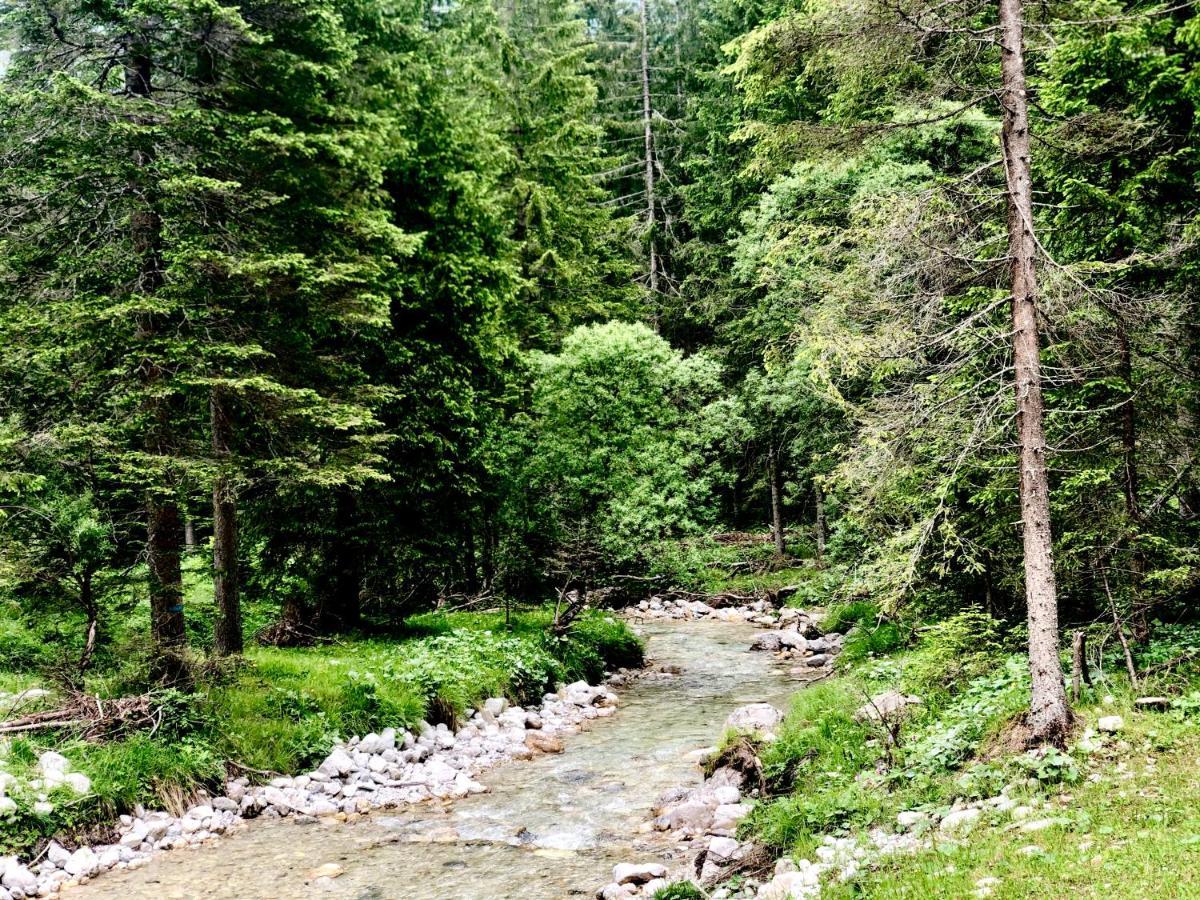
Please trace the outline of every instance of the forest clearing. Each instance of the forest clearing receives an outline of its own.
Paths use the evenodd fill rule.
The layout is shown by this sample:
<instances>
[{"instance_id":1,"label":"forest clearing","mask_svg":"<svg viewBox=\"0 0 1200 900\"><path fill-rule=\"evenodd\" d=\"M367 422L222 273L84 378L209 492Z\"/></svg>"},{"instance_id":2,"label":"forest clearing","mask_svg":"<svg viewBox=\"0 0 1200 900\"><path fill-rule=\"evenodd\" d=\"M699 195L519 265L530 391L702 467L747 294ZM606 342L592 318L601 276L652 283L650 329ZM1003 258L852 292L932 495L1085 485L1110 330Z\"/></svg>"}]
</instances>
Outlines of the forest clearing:
<instances>
[{"instance_id":1,"label":"forest clearing","mask_svg":"<svg viewBox=\"0 0 1200 900\"><path fill-rule=\"evenodd\" d=\"M1190 2L969 0L0 0L0 897L531 899L541 898L1200 897L1200 16Z\"/></svg>"}]
</instances>

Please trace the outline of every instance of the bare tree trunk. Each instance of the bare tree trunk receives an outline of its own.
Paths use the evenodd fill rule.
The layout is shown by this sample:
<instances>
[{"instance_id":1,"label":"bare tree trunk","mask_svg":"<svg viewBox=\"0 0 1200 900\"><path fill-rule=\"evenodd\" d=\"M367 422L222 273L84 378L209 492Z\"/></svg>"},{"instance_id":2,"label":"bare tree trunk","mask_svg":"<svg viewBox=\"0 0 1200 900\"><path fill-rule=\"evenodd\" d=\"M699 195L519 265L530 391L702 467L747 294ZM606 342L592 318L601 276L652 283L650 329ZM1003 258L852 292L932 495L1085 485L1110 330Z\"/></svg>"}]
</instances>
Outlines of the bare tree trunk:
<instances>
[{"instance_id":1,"label":"bare tree trunk","mask_svg":"<svg viewBox=\"0 0 1200 900\"><path fill-rule=\"evenodd\" d=\"M826 522L824 504L824 495L819 478L814 478L813 486L814 492L816 539L816 555L818 566L823 566L826 547Z\"/></svg>"},{"instance_id":2,"label":"bare tree trunk","mask_svg":"<svg viewBox=\"0 0 1200 900\"><path fill-rule=\"evenodd\" d=\"M768 452L767 469L770 492L773 537L777 556L783 557L786 551L784 533L782 503L782 489L777 454L773 446Z\"/></svg>"},{"instance_id":3,"label":"bare tree trunk","mask_svg":"<svg viewBox=\"0 0 1200 900\"><path fill-rule=\"evenodd\" d=\"M147 499L147 553L152 637L160 650L159 669L162 675L174 679L180 670L173 651L185 643L181 560L182 526L178 507L170 489L149 491ZM137 289L144 295L154 294L162 285L161 220L151 201L131 214L130 231L132 247L140 262ZM171 452L170 415L164 399L152 396L147 400L151 424L146 439L146 449L154 455L165 456ZM153 64L148 56L135 50L126 62L125 87L131 96L144 100L152 95ZM164 377L160 362L150 357L143 361L139 371L143 383L148 389ZM138 318L138 336L150 343L158 326L152 313ZM153 161L153 152L143 149L135 152L134 163L140 168L148 168ZM130 189L137 194L142 186L135 184Z\"/></svg>"},{"instance_id":4,"label":"bare tree trunk","mask_svg":"<svg viewBox=\"0 0 1200 900\"><path fill-rule=\"evenodd\" d=\"M85 632L85 644L81 654L78 667L80 686L83 682L83 677L91 665L97 643L99 610L95 597L92 573L88 571L80 579L80 603L84 610L87 617L87 622Z\"/></svg>"},{"instance_id":5,"label":"bare tree trunk","mask_svg":"<svg viewBox=\"0 0 1200 900\"><path fill-rule=\"evenodd\" d=\"M151 497L148 503L148 527L147 558L149 573L152 636L159 647L167 650L183 646L185 639L182 591L181 556L182 530L177 504L170 502L161 502Z\"/></svg>"},{"instance_id":6,"label":"bare tree trunk","mask_svg":"<svg viewBox=\"0 0 1200 900\"><path fill-rule=\"evenodd\" d=\"M242 653L243 639L238 562L237 500L234 486L225 468L228 464L232 435L228 414L220 389L214 387L210 393L210 407L213 453L220 468L213 485L213 576L216 617L214 632L214 651L222 656Z\"/></svg>"},{"instance_id":7,"label":"bare tree trunk","mask_svg":"<svg viewBox=\"0 0 1200 900\"><path fill-rule=\"evenodd\" d=\"M1136 690L1138 686L1138 679L1136 667L1129 643L1111 590L1106 571L1102 575L1105 592L1108 600L1115 629L1122 648L1125 663L1131 686Z\"/></svg>"},{"instance_id":8,"label":"bare tree trunk","mask_svg":"<svg viewBox=\"0 0 1200 900\"><path fill-rule=\"evenodd\" d=\"M1030 141L1024 56L1021 0L1000 0L1002 99L1004 113L1001 136L1007 183L1009 252L1012 289L1013 342L1020 465L1020 497L1023 531L1025 580L1032 686L1029 725L1033 742L1064 743L1070 720L1059 655L1058 610L1052 555L1052 539L1040 367L1037 310L1036 243L1033 224Z\"/></svg>"},{"instance_id":9,"label":"bare tree trunk","mask_svg":"<svg viewBox=\"0 0 1200 900\"><path fill-rule=\"evenodd\" d=\"M185 520L184 533L185 551L189 553L194 552L197 547L197 543L194 522L191 518Z\"/></svg>"},{"instance_id":10,"label":"bare tree trunk","mask_svg":"<svg viewBox=\"0 0 1200 900\"><path fill-rule=\"evenodd\" d=\"M335 535L331 542L330 563L332 570L320 597L316 617L316 626L319 631L327 633L355 627L361 624L361 596L363 581L363 553L357 531L357 500L350 491L339 491L334 510Z\"/></svg>"},{"instance_id":11,"label":"bare tree trunk","mask_svg":"<svg viewBox=\"0 0 1200 900\"><path fill-rule=\"evenodd\" d=\"M1081 697L1082 687L1085 682L1090 687L1092 683L1086 664L1086 631L1077 628L1072 635L1072 701L1078 703Z\"/></svg>"},{"instance_id":12,"label":"bare tree trunk","mask_svg":"<svg viewBox=\"0 0 1200 900\"><path fill-rule=\"evenodd\" d=\"M644 150L647 223L649 242L649 287L652 301L655 305L651 312L656 321L658 312L656 297L659 287L656 233L654 150L650 80L647 14L647 0L640 0L641 58L641 76L643 107Z\"/></svg>"},{"instance_id":13,"label":"bare tree trunk","mask_svg":"<svg viewBox=\"0 0 1200 900\"><path fill-rule=\"evenodd\" d=\"M1121 409L1122 465L1122 477L1126 508L1129 518L1136 521L1141 515L1139 495L1139 478L1136 455L1136 409L1132 367L1132 352L1124 323L1118 320L1117 325L1117 333L1120 356L1120 376L1125 388L1125 399Z\"/></svg>"}]
</instances>

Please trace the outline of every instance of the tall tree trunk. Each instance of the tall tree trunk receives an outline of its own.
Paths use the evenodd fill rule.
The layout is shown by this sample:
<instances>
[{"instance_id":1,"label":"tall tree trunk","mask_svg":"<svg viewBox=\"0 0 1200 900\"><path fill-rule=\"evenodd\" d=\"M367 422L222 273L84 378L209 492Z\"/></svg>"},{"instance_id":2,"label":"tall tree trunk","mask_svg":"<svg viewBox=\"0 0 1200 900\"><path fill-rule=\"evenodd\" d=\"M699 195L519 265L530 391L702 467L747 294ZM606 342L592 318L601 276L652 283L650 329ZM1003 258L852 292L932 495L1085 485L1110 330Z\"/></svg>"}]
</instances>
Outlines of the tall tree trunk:
<instances>
[{"instance_id":1,"label":"tall tree trunk","mask_svg":"<svg viewBox=\"0 0 1200 900\"><path fill-rule=\"evenodd\" d=\"M363 578L363 555L357 533L357 500L350 491L340 491L335 501L335 535L331 542L330 571L325 589L322 591L316 617L316 626L319 631L327 633L358 626L361 622L361 594Z\"/></svg>"},{"instance_id":2,"label":"tall tree trunk","mask_svg":"<svg viewBox=\"0 0 1200 900\"><path fill-rule=\"evenodd\" d=\"M816 541L816 555L818 566L823 566L826 546L826 524L823 489L819 477L813 481L815 513Z\"/></svg>"},{"instance_id":3,"label":"tall tree trunk","mask_svg":"<svg viewBox=\"0 0 1200 900\"><path fill-rule=\"evenodd\" d=\"M649 288L654 306L651 313L656 322L658 317L657 296L659 289L659 265L657 255L656 230L654 149L650 79L647 13L647 0L640 0L641 62L641 79L643 106L645 182L647 224L649 243Z\"/></svg>"},{"instance_id":4,"label":"tall tree trunk","mask_svg":"<svg viewBox=\"0 0 1200 900\"><path fill-rule=\"evenodd\" d=\"M168 658L185 642L181 559L182 527L178 506L168 486L155 486L147 496L147 551L152 637L161 651L159 669L166 677L174 677L180 667ZM140 262L137 290L144 295L154 294L162 285L161 220L151 199L131 215L131 245ZM152 395L147 401L150 423L145 446L152 455L165 456L171 452L170 432L171 422L166 400ZM139 100L149 99L153 90L153 63L147 54L133 50L126 62L125 87L130 95ZM149 389L164 376L161 364L152 357L156 350L151 346L138 372L144 385ZM154 314L147 313L138 317L138 336L152 346L157 330ZM141 169L149 168L153 161L153 150L143 148L135 151L134 163ZM130 189L134 194L143 193L141 184L133 184Z\"/></svg>"},{"instance_id":5,"label":"tall tree trunk","mask_svg":"<svg viewBox=\"0 0 1200 900\"><path fill-rule=\"evenodd\" d=\"M190 517L185 520L184 540L186 552L190 553L195 551L197 547L197 543L195 529L194 520Z\"/></svg>"},{"instance_id":6,"label":"tall tree trunk","mask_svg":"<svg viewBox=\"0 0 1200 900\"><path fill-rule=\"evenodd\" d=\"M210 406L213 454L220 468L213 485L213 576L216 617L214 633L214 651L222 656L240 653L243 649L243 639L238 562L237 503L234 485L226 469L229 460L232 435L228 412L220 389L214 387L210 393Z\"/></svg>"},{"instance_id":7,"label":"tall tree trunk","mask_svg":"<svg viewBox=\"0 0 1200 900\"><path fill-rule=\"evenodd\" d=\"M1007 183L1007 217L1012 294L1013 341L1018 437L1020 448L1020 500L1023 526L1024 566L1032 686L1029 725L1033 742L1064 743L1070 720L1059 653L1058 609L1052 555L1052 539L1040 367L1037 310L1036 245L1033 223L1031 162L1021 0L1000 0L1002 99L1004 113L1001 136Z\"/></svg>"},{"instance_id":8,"label":"tall tree trunk","mask_svg":"<svg viewBox=\"0 0 1200 900\"><path fill-rule=\"evenodd\" d=\"M171 650L181 647L185 641L181 563L182 528L177 505L173 502L163 502L152 497L148 502L148 527L147 558L149 574L152 636L160 649Z\"/></svg>"},{"instance_id":9,"label":"tall tree trunk","mask_svg":"<svg viewBox=\"0 0 1200 900\"><path fill-rule=\"evenodd\" d=\"M1132 355L1128 334L1122 321L1117 321L1117 333L1120 358L1120 374L1125 390L1125 398L1121 408L1122 478L1126 509L1128 515L1131 520L1138 520L1141 515L1139 495L1139 478L1136 454L1136 408L1133 378Z\"/></svg>"},{"instance_id":10,"label":"tall tree trunk","mask_svg":"<svg viewBox=\"0 0 1200 900\"><path fill-rule=\"evenodd\" d=\"M768 452L767 469L770 491L772 526L776 555L780 557L784 556L786 551L784 533L782 502L782 488L777 453L773 446Z\"/></svg>"}]
</instances>

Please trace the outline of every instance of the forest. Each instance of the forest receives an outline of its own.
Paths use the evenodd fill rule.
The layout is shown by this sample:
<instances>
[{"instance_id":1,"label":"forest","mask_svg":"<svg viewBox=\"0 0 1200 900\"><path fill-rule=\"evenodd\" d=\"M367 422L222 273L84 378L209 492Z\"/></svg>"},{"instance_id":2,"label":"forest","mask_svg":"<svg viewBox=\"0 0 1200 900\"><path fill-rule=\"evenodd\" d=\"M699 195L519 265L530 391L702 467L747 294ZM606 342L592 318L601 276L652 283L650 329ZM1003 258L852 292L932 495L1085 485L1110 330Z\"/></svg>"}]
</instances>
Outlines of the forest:
<instances>
[{"instance_id":1,"label":"forest","mask_svg":"<svg viewBox=\"0 0 1200 900\"><path fill-rule=\"evenodd\" d=\"M0 900L38 896L168 896L275 897L354 888L402 898L660 897L1199 896L1200 570L1200 16L1191 0L220 0L0 0L0 854ZM687 802L636 800L637 820L606 827L626 837L548 838L531 811L493 808L546 766L590 765L604 729L632 744L711 749L649 784L706 781ZM422 808L432 798L502 819L520 880L468 850L479 834L391 847L404 860L322 848L266 881L262 847L244 847L249 882L158 851L216 842L234 866L256 818L337 819L348 835L381 826L372 808ZM661 705L661 728L627 734L641 702ZM668 848L630 843L648 830L684 842ZM703 826L675 812L709 807Z\"/></svg>"}]
</instances>

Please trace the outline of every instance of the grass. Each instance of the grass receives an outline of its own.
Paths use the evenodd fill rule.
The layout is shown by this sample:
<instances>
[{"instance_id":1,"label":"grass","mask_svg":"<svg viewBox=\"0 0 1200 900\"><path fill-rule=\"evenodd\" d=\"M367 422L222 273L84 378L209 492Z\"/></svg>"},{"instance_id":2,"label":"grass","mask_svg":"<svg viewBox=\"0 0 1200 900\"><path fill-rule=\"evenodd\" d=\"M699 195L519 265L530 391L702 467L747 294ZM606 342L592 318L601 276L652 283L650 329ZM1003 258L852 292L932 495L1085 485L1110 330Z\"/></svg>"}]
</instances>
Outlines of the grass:
<instances>
[{"instance_id":1,"label":"grass","mask_svg":"<svg viewBox=\"0 0 1200 900\"><path fill-rule=\"evenodd\" d=\"M1021 803L1038 807L1031 818L1055 820L1046 830L1023 831L1007 812L989 811L972 833L952 839L927 831L928 846L918 852L887 857L865 868L849 882L826 884L822 897L973 897L982 883L993 897L1200 897L1200 692L1196 672L1171 671L1170 682L1145 684L1135 695L1113 666L1102 690L1087 689L1077 708L1080 737L1090 726L1094 735L1063 752L1030 757L1004 749L1002 734L1029 702L1026 662L994 622L972 613L911 630L920 637L894 652L867 653L830 680L798 693L776 742L760 750L769 793L743 824L742 836L771 846L778 854L810 857L825 835L863 835L871 827L893 828L898 811L913 809L944 814L955 800L993 797L1003 789ZM901 729L896 745L880 725L857 721L852 713L872 694L890 686L925 697ZM1181 694L1168 714L1134 710L1134 696L1158 691ZM1095 737L1094 726L1101 716L1120 714L1127 724L1116 737ZM1164 628L1161 641L1195 645L1197 635ZM1146 654L1173 652L1152 642Z\"/></svg>"},{"instance_id":2,"label":"grass","mask_svg":"<svg viewBox=\"0 0 1200 900\"><path fill-rule=\"evenodd\" d=\"M1134 712L1119 705L1088 708L1083 715L1093 723L1097 715L1121 712L1127 725L1118 738L1087 760L1081 783L1050 790L1037 817L1060 820L1062 824L1030 834L1002 818L982 825L965 838L954 840L934 839L926 851L893 857L848 883L828 887L824 897L970 897L982 878L995 878L991 896L1001 898L1080 897L1087 898L1200 897L1200 732L1193 721L1182 721L1170 715Z\"/></svg>"}]
</instances>

